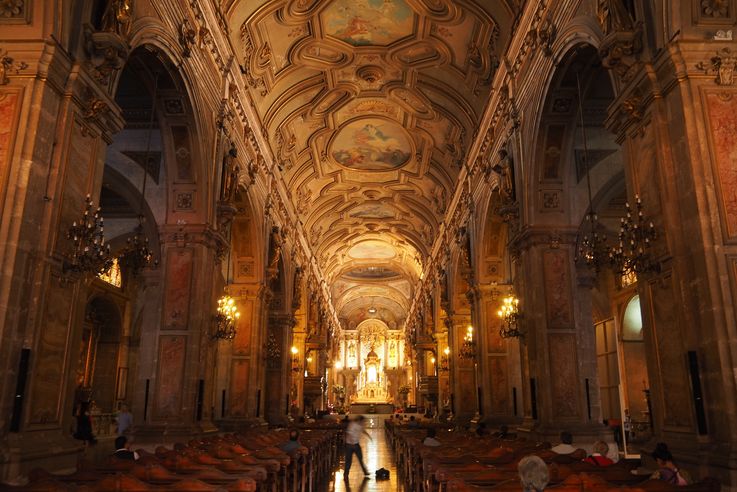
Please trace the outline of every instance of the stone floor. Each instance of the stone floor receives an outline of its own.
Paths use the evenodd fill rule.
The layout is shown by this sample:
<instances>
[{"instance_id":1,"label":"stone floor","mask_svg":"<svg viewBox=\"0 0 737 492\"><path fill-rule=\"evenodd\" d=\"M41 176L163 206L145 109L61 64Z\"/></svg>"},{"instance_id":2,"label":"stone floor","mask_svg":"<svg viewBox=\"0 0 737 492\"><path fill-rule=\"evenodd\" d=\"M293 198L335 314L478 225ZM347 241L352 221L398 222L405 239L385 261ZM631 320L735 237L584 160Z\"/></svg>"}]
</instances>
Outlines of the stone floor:
<instances>
[{"instance_id":1,"label":"stone floor","mask_svg":"<svg viewBox=\"0 0 737 492\"><path fill-rule=\"evenodd\" d=\"M332 479L320 492L390 492L402 492L406 491L403 481L398 475L394 456L383 429L383 420L379 419L373 421L369 416L368 420L367 431L373 440L364 437L361 442L364 460L367 467L372 474L371 478L365 478L360 466L356 461L355 456L348 481L344 480L342 458L340 466L333 474ZM382 467L390 471L390 479L377 481L373 472Z\"/></svg>"}]
</instances>

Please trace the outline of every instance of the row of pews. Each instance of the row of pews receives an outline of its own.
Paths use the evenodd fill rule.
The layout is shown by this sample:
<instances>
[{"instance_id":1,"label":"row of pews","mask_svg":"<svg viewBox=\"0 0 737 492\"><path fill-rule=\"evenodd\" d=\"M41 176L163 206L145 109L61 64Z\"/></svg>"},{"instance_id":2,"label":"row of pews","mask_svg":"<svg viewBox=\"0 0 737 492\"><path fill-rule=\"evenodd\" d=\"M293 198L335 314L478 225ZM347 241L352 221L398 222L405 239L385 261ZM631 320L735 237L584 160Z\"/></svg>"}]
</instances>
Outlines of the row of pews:
<instances>
[{"instance_id":1,"label":"row of pews","mask_svg":"<svg viewBox=\"0 0 737 492\"><path fill-rule=\"evenodd\" d=\"M39 468L30 472L28 485L21 487L11 487L6 490L41 491L142 491L157 490L180 491L307 492L315 492L319 483L326 480L339 461L340 430L334 427L300 429L300 448L288 455L278 446L289 439L288 430L273 430L257 429L191 440L187 443L177 443L172 447L158 446L153 453L137 449L140 457L137 461L119 460L112 457L102 464L94 465L83 462L75 473L64 475L55 475Z\"/></svg>"},{"instance_id":2,"label":"row of pews","mask_svg":"<svg viewBox=\"0 0 737 492\"><path fill-rule=\"evenodd\" d=\"M385 431L396 457L398 473L402 473L409 490L417 492L470 492L493 491L522 491L516 466L520 459L528 455L537 455L547 463L550 476L549 489L566 492L589 490L612 492L618 491L627 492L685 491L718 492L720 488L719 481L708 478L692 485L679 487L641 475L632 474L639 465L639 461L623 460L608 467L599 467L580 461L587 456L584 451L570 456L556 454L550 450L550 444L533 442L511 438L478 437L474 434L449 430L436 425L437 439L443 444L438 447L429 447L422 444L427 429L410 428L405 424L392 420L386 420Z\"/></svg>"}]
</instances>

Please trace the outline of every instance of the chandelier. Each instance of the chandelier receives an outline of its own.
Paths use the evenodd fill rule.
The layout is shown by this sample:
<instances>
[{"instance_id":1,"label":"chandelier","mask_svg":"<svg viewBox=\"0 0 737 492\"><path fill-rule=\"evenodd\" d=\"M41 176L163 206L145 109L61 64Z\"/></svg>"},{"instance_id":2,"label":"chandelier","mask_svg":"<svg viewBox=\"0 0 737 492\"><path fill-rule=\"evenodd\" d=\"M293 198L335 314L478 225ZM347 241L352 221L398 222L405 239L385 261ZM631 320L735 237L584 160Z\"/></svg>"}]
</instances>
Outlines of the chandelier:
<instances>
[{"instance_id":1,"label":"chandelier","mask_svg":"<svg viewBox=\"0 0 737 492\"><path fill-rule=\"evenodd\" d=\"M576 71L576 76L578 99L578 111L580 119L583 147L583 165L585 166L588 197L588 211L585 217L585 223L582 227L582 231L579 235L577 239L576 255L575 259L577 262L581 261L598 272L607 254L606 243L606 236L599 234L597 230L599 227L598 217L593 207L587 143L582 103L582 95L579 71ZM520 336L518 335L507 335L509 336Z\"/></svg>"},{"instance_id":2,"label":"chandelier","mask_svg":"<svg viewBox=\"0 0 737 492\"><path fill-rule=\"evenodd\" d=\"M90 273L97 275L106 271L112 266L113 260L110 254L110 246L104 241L104 220L100 213L100 208L95 209L89 193L85 198L86 205L80 222L74 221L65 236L73 242L73 251L65 256L63 267L63 272Z\"/></svg>"},{"instance_id":3,"label":"chandelier","mask_svg":"<svg viewBox=\"0 0 737 492\"><path fill-rule=\"evenodd\" d=\"M504 298L501 306L497 313L501 319L500 336L503 338L518 338L522 336L522 333L519 328L519 320L521 317L518 307L520 300L511 293L508 297Z\"/></svg>"},{"instance_id":4,"label":"chandelier","mask_svg":"<svg viewBox=\"0 0 737 492\"><path fill-rule=\"evenodd\" d=\"M120 258L121 263L135 276L144 268L153 261L154 267L159 263L153 260L153 254L149 246L149 240L143 231L143 218L139 215L139 224L134 230L134 235L128 238L126 246Z\"/></svg>"},{"instance_id":5,"label":"chandelier","mask_svg":"<svg viewBox=\"0 0 737 492\"><path fill-rule=\"evenodd\" d=\"M139 272L153 261L153 254L149 246L149 239L145 234L143 226L144 220L143 212L145 197L148 172L149 172L149 160L151 141L155 115L155 110L158 88L158 73L155 72L153 92L151 103L151 113L148 127L145 151L143 161L143 179L142 183L138 214L138 225L135 227L133 236L128 238L126 247L121 256L121 261L135 277ZM155 267L159 263L155 261L153 263Z\"/></svg>"},{"instance_id":6,"label":"chandelier","mask_svg":"<svg viewBox=\"0 0 737 492\"><path fill-rule=\"evenodd\" d=\"M611 265L620 275L639 274L659 270L659 264L652 261L651 252L652 243L657 237L657 232L652 221L647 220L642 211L642 204L639 195L635 195L636 218L633 213L629 203L625 203L626 211L626 216L620 219L619 245L609 250L609 257Z\"/></svg>"},{"instance_id":7,"label":"chandelier","mask_svg":"<svg viewBox=\"0 0 737 492\"><path fill-rule=\"evenodd\" d=\"M471 359L475 357L476 353L476 343L474 339L474 331L473 327L469 325L466 332L459 352L459 356L464 359Z\"/></svg>"},{"instance_id":8,"label":"chandelier","mask_svg":"<svg viewBox=\"0 0 737 492\"><path fill-rule=\"evenodd\" d=\"M226 294L218 300L217 312L214 317L215 327L215 331L211 337L216 340L234 340L236 333L236 325L240 315L233 298Z\"/></svg>"}]
</instances>

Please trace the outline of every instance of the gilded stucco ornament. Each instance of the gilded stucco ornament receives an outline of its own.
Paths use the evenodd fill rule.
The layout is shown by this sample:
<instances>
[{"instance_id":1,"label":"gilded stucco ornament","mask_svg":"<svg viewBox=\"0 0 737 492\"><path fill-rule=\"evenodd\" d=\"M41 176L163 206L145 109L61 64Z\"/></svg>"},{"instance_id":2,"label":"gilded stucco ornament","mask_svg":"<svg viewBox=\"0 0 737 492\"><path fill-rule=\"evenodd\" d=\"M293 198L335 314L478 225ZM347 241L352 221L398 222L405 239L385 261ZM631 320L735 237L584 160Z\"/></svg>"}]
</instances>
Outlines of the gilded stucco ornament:
<instances>
[{"instance_id":1,"label":"gilded stucco ornament","mask_svg":"<svg viewBox=\"0 0 737 492\"><path fill-rule=\"evenodd\" d=\"M179 27L179 42L182 47L182 57L189 58L192 53L191 47L195 45L196 41L197 33L188 18L185 18L181 23Z\"/></svg>"},{"instance_id":2,"label":"gilded stucco ornament","mask_svg":"<svg viewBox=\"0 0 737 492\"><path fill-rule=\"evenodd\" d=\"M640 64L639 57L643 50L642 35L643 37L642 22L636 22L621 0L599 0L597 8L597 14L601 29L605 35L599 49L602 64L605 68L613 70L625 82L629 80Z\"/></svg>"},{"instance_id":3,"label":"gilded stucco ornament","mask_svg":"<svg viewBox=\"0 0 737 492\"><path fill-rule=\"evenodd\" d=\"M130 32L133 16L133 5L131 0L111 0L108 5L103 15L100 30L95 30L90 24L84 25L84 48L88 58L92 74L97 82L104 85L109 83L111 76L123 67L128 57L129 51L128 37Z\"/></svg>"},{"instance_id":4,"label":"gilded stucco ornament","mask_svg":"<svg viewBox=\"0 0 737 492\"><path fill-rule=\"evenodd\" d=\"M6 50L0 49L0 85L7 85L10 81L7 73L12 72L16 74L29 66L26 63L21 61L19 62L15 61L13 57L10 56Z\"/></svg>"},{"instance_id":5,"label":"gilded stucco ornament","mask_svg":"<svg viewBox=\"0 0 737 492\"><path fill-rule=\"evenodd\" d=\"M23 15L25 8L25 4L24 0L0 0L0 18L11 18L20 17Z\"/></svg>"},{"instance_id":6,"label":"gilded stucco ornament","mask_svg":"<svg viewBox=\"0 0 737 492\"><path fill-rule=\"evenodd\" d=\"M710 58L709 62L701 62L695 66L696 68L703 71L707 74L715 74L715 83L719 85L734 85L734 73L737 68L737 54L733 53L730 48L726 47L717 51L715 56Z\"/></svg>"}]
</instances>

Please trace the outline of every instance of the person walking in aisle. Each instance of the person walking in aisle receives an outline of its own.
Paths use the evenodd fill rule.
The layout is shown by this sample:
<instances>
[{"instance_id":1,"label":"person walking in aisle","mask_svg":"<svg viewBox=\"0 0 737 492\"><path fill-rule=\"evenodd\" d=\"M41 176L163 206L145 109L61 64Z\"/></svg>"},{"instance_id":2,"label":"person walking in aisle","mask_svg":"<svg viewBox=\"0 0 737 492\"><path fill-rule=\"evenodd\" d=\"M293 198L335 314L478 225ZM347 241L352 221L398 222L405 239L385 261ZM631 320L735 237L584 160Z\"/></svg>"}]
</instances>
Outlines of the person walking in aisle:
<instances>
[{"instance_id":1,"label":"person walking in aisle","mask_svg":"<svg viewBox=\"0 0 737 492\"><path fill-rule=\"evenodd\" d=\"M364 465L360 441L361 435L364 434L371 440L373 439L364 428L364 423L365 417L360 415L349 422L345 433L345 457L344 480L348 480L352 461L353 454L356 454L363 471L366 476L370 476L370 474L365 464Z\"/></svg>"}]
</instances>

